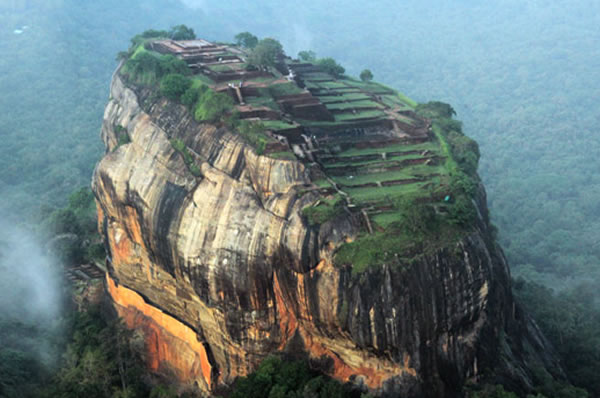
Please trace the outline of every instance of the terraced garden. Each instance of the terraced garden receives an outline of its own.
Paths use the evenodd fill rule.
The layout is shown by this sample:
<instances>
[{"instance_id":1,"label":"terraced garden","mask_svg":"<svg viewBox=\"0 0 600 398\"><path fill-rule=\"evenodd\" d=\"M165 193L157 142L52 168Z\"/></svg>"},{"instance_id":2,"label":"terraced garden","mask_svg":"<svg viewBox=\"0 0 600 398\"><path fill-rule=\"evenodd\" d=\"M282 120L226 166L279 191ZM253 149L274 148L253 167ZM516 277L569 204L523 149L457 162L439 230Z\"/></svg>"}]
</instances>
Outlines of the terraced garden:
<instances>
[{"instance_id":1,"label":"terraced garden","mask_svg":"<svg viewBox=\"0 0 600 398\"><path fill-rule=\"evenodd\" d=\"M416 113L417 104L394 90L381 84L356 80L346 76L336 78L317 65L297 62L286 57L278 66L258 71L247 64L248 50L215 45L202 41L203 47L194 49L190 44L184 46L189 53L182 56L192 71L191 88L205 92L207 88L230 99L219 101L231 107L225 113L239 118L243 123L230 126L261 154L283 160L298 160L309 163L319 170L309 190L321 192L320 198L302 211L309 223L315 225L323 224L351 211L363 220L364 232L355 243L343 245L335 259L340 263L353 263L357 272L364 267L391 260L378 254L378 250L395 250L395 261L409 253L415 254L415 238L407 239L406 235L423 232L418 223L442 222L448 212L452 212L455 193L451 182L460 174L442 130ZM446 227L435 228L445 233L427 240L446 239L455 233L452 222L443 222ZM162 43L165 49L179 49L177 42ZM369 246L369 250L355 250L358 244ZM463 207L471 201L461 199ZM363 258L365 253L371 253L370 258Z\"/></svg>"}]
</instances>

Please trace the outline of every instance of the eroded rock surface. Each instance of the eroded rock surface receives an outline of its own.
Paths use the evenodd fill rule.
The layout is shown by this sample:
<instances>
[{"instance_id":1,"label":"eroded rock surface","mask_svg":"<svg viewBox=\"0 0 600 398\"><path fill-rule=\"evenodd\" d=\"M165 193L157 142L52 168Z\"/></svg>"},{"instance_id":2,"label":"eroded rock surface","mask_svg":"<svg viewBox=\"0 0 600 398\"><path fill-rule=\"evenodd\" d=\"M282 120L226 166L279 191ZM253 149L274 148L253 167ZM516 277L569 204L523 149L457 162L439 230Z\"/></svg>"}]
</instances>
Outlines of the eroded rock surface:
<instances>
[{"instance_id":1,"label":"eroded rock surface","mask_svg":"<svg viewBox=\"0 0 600 398\"><path fill-rule=\"evenodd\" d=\"M300 211L320 195L305 188L311 182L306 163L259 156L236 135L212 125L196 123L183 106L152 97L147 91L128 88L116 74L111 85L111 98L105 112L102 133L107 151L94 173L93 188L98 201L99 224L109 251L107 287L118 311L129 326L145 332L150 367L155 370L170 369L183 383L193 383L208 392L254 370L263 358L276 351L305 352L335 378L360 384L378 393L439 397L456 396L467 379L476 379L484 372L496 367L506 382L525 390L532 380L522 350L548 369L559 369L552 358L534 354L546 349L543 337L513 303L508 269L502 253L490 237L484 191L480 190L478 226L457 244L401 267L388 266L374 267L357 276L349 267L335 267L332 256L336 248L359 234L361 220L345 214L320 226L309 226ZM201 171L201 177L194 177L169 141L173 139L184 140ZM125 128L132 142L118 146L117 130Z\"/></svg>"}]
</instances>

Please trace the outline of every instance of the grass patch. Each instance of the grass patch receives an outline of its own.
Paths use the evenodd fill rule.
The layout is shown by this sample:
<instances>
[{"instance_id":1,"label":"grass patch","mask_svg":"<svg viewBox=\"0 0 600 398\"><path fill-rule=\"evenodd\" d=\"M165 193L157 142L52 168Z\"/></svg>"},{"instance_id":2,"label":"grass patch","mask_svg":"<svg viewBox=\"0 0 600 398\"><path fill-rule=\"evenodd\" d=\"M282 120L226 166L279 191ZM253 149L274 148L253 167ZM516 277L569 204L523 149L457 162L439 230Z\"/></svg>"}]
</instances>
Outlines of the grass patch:
<instances>
[{"instance_id":1,"label":"grass patch","mask_svg":"<svg viewBox=\"0 0 600 398\"><path fill-rule=\"evenodd\" d=\"M374 82L365 82L349 78L345 78L344 82L348 86L361 89L363 91L375 94L394 94L395 92L394 90L381 84Z\"/></svg>"},{"instance_id":2,"label":"grass patch","mask_svg":"<svg viewBox=\"0 0 600 398\"><path fill-rule=\"evenodd\" d=\"M193 158L187 147L183 141L179 139L171 139L170 142L172 146L183 158L185 164L190 172L196 177L201 177L202 175L199 167L195 163Z\"/></svg>"},{"instance_id":3,"label":"grass patch","mask_svg":"<svg viewBox=\"0 0 600 398\"><path fill-rule=\"evenodd\" d=\"M307 73L302 73L302 78L306 80L320 79L327 80L333 80L332 76L324 72L311 72Z\"/></svg>"},{"instance_id":4,"label":"grass patch","mask_svg":"<svg viewBox=\"0 0 600 398\"><path fill-rule=\"evenodd\" d=\"M274 140L265 134L265 127L263 123L244 120L240 121L235 119L229 127L243 138L246 143L253 147L258 155L262 155L268 142Z\"/></svg>"},{"instance_id":5,"label":"grass patch","mask_svg":"<svg viewBox=\"0 0 600 398\"><path fill-rule=\"evenodd\" d=\"M305 81L305 87L308 89L320 89L321 86L318 83L309 81Z\"/></svg>"},{"instance_id":6,"label":"grass patch","mask_svg":"<svg viewBox=\"0 0 600 398\"><path fill-rule=\"evenodd\" d=\"M273 77L259 76L261 77L256 77L246 80L246 82L265 83L272 82L278 79L275 78Z\"/></svg>"},{"instance_id":7,"label":"grass patch","mask_svg":"<svg viewBox=\"0 0 600 398\"><path fill-rule=\"evenodd\" d=\"M281 151L283 152L278 152L268 153L268 156L275 159L284 160L297 160L296 156L291 152L287 151Z\"/></svg>"},{"instance_id":8,"label":"grass patch","mask_svg":"<svg viewBox=\"0 0 600 398\"><path fill-rule=\"evenodd\" d=\"M203 74L197 74L192 76L193 82L192 87L198 88L199 86L203 84L205 85L212 86L216 84L214 80L213 80L209 77Z\"/></svg>"},{"instance_id":9,"label":"grass patch","mask_svg":"<svg viewBox=\"0 0 600 398\"><path fill-rule=\"evenodd\" d=\"M332 104L330 103L326 105L329 110L341 110L346 109L367 108L371 108L380 109L384 107L381 104L374 101L368 100L358 100L360 101L344 102L336 103Z\"/></svg>"},{"instance_id":10,"label":"grass patch","mask_svg":"<svg viewBox=\"0 0 600 398\"><path fill-rule=\"evenodd\" d=\"M401 108L398 110L410 110L414 109L410 106L404 101L402 99L398 94L393 94L395 95L385 95L381 96L381 99L383 103L391 108Z\"/></svg>"},{"instance_id":11,"label":"grass patch","mask_svg":"<svg viewBox=\"0 0 600 398\"><path fill-rule=\"evenodd\" d=\"M443 167L427 166L421 167L421 165L416 166L409 166L400 170L380 172L381 173L361 174L357 175L352 178L348 178L348 176L337 176L331 177L335 182L346 186L354 186L377 181L382 182L398 180L404 180L418 177L422 177L426 178L429 175L436 174L443 170Z\"/></svg>"},{"instance_id":12,"label":"grass patch","mask_svg":"<svg viewBox=\"0 0 600 398\"><path fill-rule=\"evenodd\" d=\"M295 84L290 82L291 83L285 83L275 84L268 87L268 90L271 96L276 97L280 97L285 95L289 95L300 94L304 92L304 90L300 88Z\"/></svg>"},{"instance_id":13,"label":"grass patch","mask_svg":"<svg viewBox=\"0 0 600 398\"><path fill-rule=\"evenodd\" d=\"M366 94L358 93L346 93L348 94L336 95L325 95L319 96L320 101L325 104L337 102L350 101L370 100L372 98Z\"/></svg>"},{"instance_id":14,"label":"grass patch","mask_svg":"<svg viewBox=\"0 0 600 398\"><path fill-rule=\"evenodd\" d=\"M326 179L321 179L313 181L313 184L320 188L331 188L333 187L331 183Z\"/></svg>"},{"instance_id":15,"label":"grass patch","mask_svg":"<svg viewBox=\"0 0 600 398\"><path fill-rule=\"evenodd\" d=\"M330 89L347 89L345 88L349 87L342 83L334 81L327 81L323 82L320 82L318 83L320 87Z\"/></svg>"},{"instance_id":16,"label":"grass patch","mask_svg":"<svg viewBox=\"0 0 600 398\"><path fill-rule=\"evenodd\" d=\"M420 159L423 157L418 153L416 154L408 154L396 156L389 156L384 160L380 158L369 160L361 160L349 161L351 160L344 161L343 157L338 158L338 162L325 162L325 167L329 168L338 167L354 166L355 167L375 165L383 167L390 166L395 166L399 162L406 160L413 159ZM410 165L405 167L411 167Z\"/></svg>"},{"instance_id":17,"label":"grass patch","mask_svg":"<svg viewBox=\"0 0 600 398\"><path fill-rule=\"evenodd\" d=\"M343 190L351 196L351 198L359 203L386 201L392 201L402 196L412 195L416 194L420 196L426 194L422 187L426 184L423 182L418 182L416 183L383 187L363 188L347 188Z\"/></svg>"},{"instance_id":18,"label":"grass patch","mask_svg":"<svg viewBox=\"0 0 600 398\"><path fill-rule=\"evenodd\" d=\"M266 129L271 130L280 130L287 129L295 127L295 125L289 123L284 121L278 120L263 120L262 123Z\"/></svg>"},{"instance_id":19,"label":"grass patch","mask_svg":"<svg viewBox=\"0 0 600 398\"><path fill-rule=\"evenodd\" d=\"M318 225L323 224L335 218L343 213L344 201L339 195L335 195L332 199L322 199L317 206L307 206L302 211L302 215L307 218L310 225Z\"/></svg>"},{"instance_id":20,"label":"grass patch","mask_svg":"<svg viewBox=\"0 0 600 398\"><path fill-rule=\"evenodd\" d=\"M434 142L429 141L424 143L408 145L406 144L398 144L387 146L383 148L351 148L338 154L339 157L350 156L356 156L372 154L384 153L397 152L417 150L422 151L428 150L436 152L435 151L439 150L439 145Z\"/></svg>"},{"instance_id":21,"label":"grass patch","mask_svg":"<svg viewBox=\"0 0 600 398\"><path fill-rule=\"evenodd\" d=\"M201 122L215 122L222 119L226 114L234 109L234 102L228 95L216 92L206 86L201 86L198 90L198 98L194 108L194 116L196 121Z\"/></svg>"},{"instance_id":22,"label":"grass patch","mask_svg":"<svg viewBox=\"0 0 600 398\"><path fill-rule=\"evenodd\" d=\"M361 235L353 242L343 244L334 255L334 262L335 266L352 265L352 275L359 275L371 267L377 267L386 264L395 267L407 267L414 261L428 255L433 255L438 249L449 248L461 239L468 230L449 225L441 219L434 216L429 212L430 217L422 220L424 225L418 226L413 224L411 228L403 222L390 222L385 232L378 232L372 235ZM400 220L405 220L408 215L399 215Z\"/></svg>"},{"instance_id":23,"label":"grass patch","mask_svg":"<svg viewBox=\"0 0 600 398\"><path fill-rule=\"evenodd\" d=\"M362 235L353 242L343 244L338 250L334 258L334 264L338 266L348 265L352 265L352 274L359 274L365 271L371 266L379 266L388 263L399 265L405 254L405 253L412 243L412 239L410 237L398 235L391 236L386 233L378 233L371 235Z\"/></svg>"},{"instance_id":24,"label":"grass patch","mask_svg":"<svg viewBox=\"0 0 600 398\"><path fill-rule=\"evenodd\" d=\"M214 72L220 73L221 72L232 72L236 70L227 64L216 64L214 65L208 65L207 68Z\"/></svg>"},{"instance_id":25,"label":"grass patch","mask_svg":"<svg viewBox=\"0 0 600 398\"><path fill-rule=\"evenodd\" d=\"M378 226L382 227L386 229L392 224L401 222L403 220L403 216L400 212L396 211L390 211L373 215L370 217L371 221L375 223Z\"/></svg>"},{"instance_id":26,"label":"grass patch","mask_svg":"<svg viewBox=\"0 0 600 398\"><path fill-rule=\"evenodd\" d=\"M272 97L268 96L261 96L259 97L245 97L244 99L247 104L257 107L262 106L264 106L274 110L279 110L279 106L278 105Z\"/></svg>"},{"instance_id":27,"label":"grass patch","mask_svg":"<svg viewBox=\"0 0 600 398\"><path fill-rule=\"evenodd\" d=\"M117 144L113 151L115 151L120 147L131 142L130 136L129 136L127 131L126 128L120 125L115 125L114 128L115 134L117 138Z\"/></svg>"},{"instance_id":28,"label":"grass patch","mask_svg":"<svg viewBox=\"0 0 600 398\"><path fill-rule=\"evenodd\" d=\"M354 113L348 112L349 113L338 114L334 115L336 121L347 121L365 119L378 118L383 117L387 114L378 110L369 110L365 111L362 111Z\"/></svg>"}]
</instances>

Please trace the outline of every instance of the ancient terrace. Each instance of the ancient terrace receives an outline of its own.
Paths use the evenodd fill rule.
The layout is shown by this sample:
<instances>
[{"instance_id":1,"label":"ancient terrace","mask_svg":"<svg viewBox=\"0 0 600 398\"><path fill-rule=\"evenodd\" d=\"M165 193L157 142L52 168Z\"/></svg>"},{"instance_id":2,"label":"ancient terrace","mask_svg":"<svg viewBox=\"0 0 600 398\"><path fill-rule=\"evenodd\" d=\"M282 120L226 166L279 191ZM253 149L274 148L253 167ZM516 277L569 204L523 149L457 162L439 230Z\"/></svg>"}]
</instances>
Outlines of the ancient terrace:
<instances>
[{"instance_id":1,"label":"ancient terrace","mask_svg":"<svg viewBox=\"0 0 600 398\"><path fill-rule=\"evenodd\" d=\"M399 196L408 196L435 203L444 198L448 182L448 175L444 164L447 156L431 129L430 123L414 112L415 103L392 89L377 83L360 81L346 76L335 78L318 65L282 57L276 67L260 70L247 63L249 52L245 49L198 40L182 41L158 40L149 43L149 49L162 54L171 54L185 61L193 72L193 78L215 90L229 95L233 99L241 119L263 123L268 142L262 154L281 159L299 159L312 164L314 187L329 199L315 204L315 214L322 210L326 213L336 204L345 203L347 209L363 212L368 230L382 229L402 216L394 209Z\"/></svg>"}]
</instances>

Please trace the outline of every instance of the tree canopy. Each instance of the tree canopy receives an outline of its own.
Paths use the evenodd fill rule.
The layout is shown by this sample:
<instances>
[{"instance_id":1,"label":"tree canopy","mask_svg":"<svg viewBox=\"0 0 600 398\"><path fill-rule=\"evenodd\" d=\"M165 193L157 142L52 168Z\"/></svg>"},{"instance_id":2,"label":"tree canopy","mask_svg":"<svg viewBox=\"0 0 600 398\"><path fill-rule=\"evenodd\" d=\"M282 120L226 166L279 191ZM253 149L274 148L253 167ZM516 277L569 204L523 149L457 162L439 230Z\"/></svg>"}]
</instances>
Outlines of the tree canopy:
<instances>
[{"instance_id":1,"label":"tree canopy","mask_svg":"<svg viewBox=\"0 0 600 398\"><path fill-rule=\"evenodd\" d=\"M182 24L181 25L177 25L171 28L169 32L169 37L173 40L193 40L197 38L193 29Z\"/></svg>"},{"instance_id":2,"label":"tree canopy","mask_svg":"<svg viewBox=\"0 0 600 398\"><path fill-rule=\"evenodd\" d=\"M365 70L361 71L360 76L359 76L361 80L367 82L373 80L374 77L372 72L368 69L363 69Z\"/></svg>"},{"instance_id":3,"label":"tree canopy","mask_svg":"<svg viewBox=\"0 0 600 398\"><path fill-rule=\"evenodd\" d=\"M173 73L167 75L161 79L160 86L160 93L168 98L172 100L179 100L180 98L192 84L192 80L187 77L177 73Z\"/></svg>"},{"instance_id":4,"label":"tree canopy","mask_svg":"<svg viewBox=\"0 0 600 398\"><path fill-rule=\"evenodd\" d=\"M305 51L301 51L298 53L298 57L301 61L308 62L315 62L316 60L316 54L314 51L310 50L303 50Z\"/></svg>"},{"instance_id":5,"label":"tree canopy","mask_svg":"<svg viewBox=\"0 0 600 398\"><path fill-rule=\"evenodd\" d=\"M274 67L277 63L279 57L283 55L283 47L280 42L272 38L266 38L259 41L252 51L248 59L249 63L256 66L265 68L270 67Z\"/></svg>"},{"instance_id":6,"label":"tree canopy","mask_svg":"<svg viewBox=\"0 0 600 398\"><path fill-rule=\"evenodd\" d=\"M239 33L234 37L237 45L247 48L255 48L258 43L258 38L254 35L249 32L243 32Z\"/></svg>"},{"instance_id":7,"label":"tree canopy","mask_svg":"<svg viewBox=\"0 0 600 398\"><path fill-rule=\"evenodd\" d=\"M345 68L338 64L334 59L330 57L326 57L318 60L317 63L324 71L332 75L337 78L342 77L345 72Z\"/></svg>"}]
</instances>

